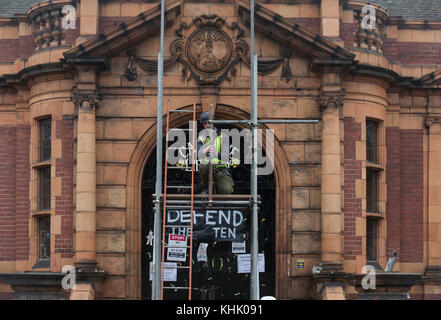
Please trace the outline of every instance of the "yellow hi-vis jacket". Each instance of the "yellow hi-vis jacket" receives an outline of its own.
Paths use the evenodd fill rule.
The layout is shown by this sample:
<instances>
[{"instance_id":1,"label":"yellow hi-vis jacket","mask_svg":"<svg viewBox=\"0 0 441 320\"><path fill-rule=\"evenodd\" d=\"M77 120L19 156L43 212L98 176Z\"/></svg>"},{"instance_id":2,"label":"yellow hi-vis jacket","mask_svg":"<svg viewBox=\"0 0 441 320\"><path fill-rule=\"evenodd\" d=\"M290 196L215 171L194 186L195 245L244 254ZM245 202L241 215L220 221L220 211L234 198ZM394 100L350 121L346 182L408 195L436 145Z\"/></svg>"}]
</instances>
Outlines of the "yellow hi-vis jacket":
<instances>
[{"instance_id":1,"label":"yellow hi-vis jacket","mask_svg":"<svg viewBox=\"0 0 441 320\"><path fill-rule=\"evenodd\" d=\"M222 134L219 135L218 134L214 141L214 145L218 153L218 156L221 152L222 136ZM217 158L212 157L212 163L214 164L218 164L214 167L219 168L224 167L228 167L228 165L226 164L221 164L222 161L218 158ZM200 143L201 147L203 147L209 143L210 139L209 137L206 137L204 142L204 137L199 137L198 140ZM209 158L203 158L202 161L203 164L208 164L209 162Z\"/></svg>"}]
</instances>

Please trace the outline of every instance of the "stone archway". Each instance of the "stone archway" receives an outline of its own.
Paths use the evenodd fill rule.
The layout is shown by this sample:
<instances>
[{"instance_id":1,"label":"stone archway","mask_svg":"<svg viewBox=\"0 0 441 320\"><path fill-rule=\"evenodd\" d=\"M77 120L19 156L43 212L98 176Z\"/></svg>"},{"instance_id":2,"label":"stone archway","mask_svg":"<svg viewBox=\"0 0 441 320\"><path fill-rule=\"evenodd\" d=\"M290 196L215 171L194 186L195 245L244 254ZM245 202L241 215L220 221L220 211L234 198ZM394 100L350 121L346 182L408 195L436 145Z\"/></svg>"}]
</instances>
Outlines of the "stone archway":
<instances>
[{"instance_id":1,"label":"stone archway","mask_svg":"<svg viewBox=\"0 0 441 320\"><path fill-rule=\"evenodd\" d=\"M134 149L127 172L126 199L126 264L125 268L126 274L126 299L141 299L141 277L142 273L141 266L141 227L142 205L141 186L144 168L149 157L156 144L156 126L152 125L145 133ZM276 186L275 213L275 262L276 268L275 291L278 299L288 298L290 289L289 272L290 261L292 253L291 246L291 226L292 196L291 173L286 155L275 135L274 152L274 173ZM249 119L249 114L231 106L221 105L216 109L216 119L233 119L242 120ZM178 127L190 121L190 114L186 116L170 119L170 127ZM265 140L263 145L265 149Z\"/></svg>"}]
</instances>

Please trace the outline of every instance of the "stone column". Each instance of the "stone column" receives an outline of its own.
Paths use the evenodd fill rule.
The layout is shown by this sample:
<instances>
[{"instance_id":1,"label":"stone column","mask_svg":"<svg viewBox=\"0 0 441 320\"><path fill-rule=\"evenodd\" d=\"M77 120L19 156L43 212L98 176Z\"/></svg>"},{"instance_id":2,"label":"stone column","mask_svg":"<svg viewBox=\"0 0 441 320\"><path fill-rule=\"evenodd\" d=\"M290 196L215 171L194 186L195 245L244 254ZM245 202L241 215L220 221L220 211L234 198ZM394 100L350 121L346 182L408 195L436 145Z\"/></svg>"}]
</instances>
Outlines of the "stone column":
<instances>
[{"instance_id":1,"label":"stone column","mask_svg":"<svg viewBox=\"0 0 441 320\"><path fill-rule=\"evenodd\" d=\"M96 266L96 168L95 111L97 96L95 93L76 93L74 97L74 101L78 108L77 158L76 187L76 211L75 215L76 219L75 250L75 264L81 267Z\"/></svg>"},{"instance_id":2,"label":"stone column","mask_svg":"<svg viewBox=\"0 0 441 320\"><path fill-rule=\"evenodd\" d=\"M342 250L341 209L341 166L340 143L340 122L339 115L341 106L342 108L344 98L342 92L322 92L320 99L320 105L322 109L322 144L321 161L322 165L321 174L321 262L323 267L323 271L337 271L342 269Z\"/></svg>"},{"instance_id":3,"label":"stone column","mask_svg":"<svg viewBox=\"0 0 441 320\"><path fill-rule=\"evenodd\" d=\"M428 233L427 237L428 255L428 264L426 268L425 279L425 286L424 290L426 299L439 298L441 283L441 201L441 171L441 116L434 116L426 118L426 125L428 128L428 205Z\"/></svg>"}]
</instances>

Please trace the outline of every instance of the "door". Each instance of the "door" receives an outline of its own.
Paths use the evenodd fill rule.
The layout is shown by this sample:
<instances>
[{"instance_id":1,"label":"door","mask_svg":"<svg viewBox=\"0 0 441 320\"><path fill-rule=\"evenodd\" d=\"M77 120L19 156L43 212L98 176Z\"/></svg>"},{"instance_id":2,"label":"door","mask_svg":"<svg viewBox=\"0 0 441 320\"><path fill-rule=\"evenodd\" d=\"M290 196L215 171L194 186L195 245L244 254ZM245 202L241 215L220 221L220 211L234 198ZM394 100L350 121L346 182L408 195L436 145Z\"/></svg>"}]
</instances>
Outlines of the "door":
<instances>
[{"instance_id":1,"label":"door","mask_svg":"<svg viewBox=\"0 0 441 320\"><path fill-rule=\"evenodd\" d=\"M233 253L232 241L219 241L207 239L193 241L193 255L192 298L196 300L249 299L250 283L250 273L243 273L243 268L246 264L241 263L247 257L239 253ZM258 193L262 200L259 210L259 253L264 254L263 272L260 272L260 296L275 295L275 185L274 174L258 177ZM156 170L156 148L148 158L143 175L142 186L142 299L151 299L151 287L152 283L149 270L153 255L153 246L147 242L148 233L153 232L154 218L153 200L152 196L155 192ZM250 194L250 165L241 163L237 168L231 170L235 185L233 194ZM181 169L169 169L168 176L168 185L176 185L190 186L191 173ZM166 282L166 286L188 286L188 271L184 269L177 269L176 275L172 272L168 275L172 281ZM174 299L185 300L188 296L188 290L164 290L164 299ZM197 251L201 242L207 243L207 261L198 261ZM250 236L246 236L245 249L246 253L250 254ZM250 210L243 213L248 226ZM199 186L199 176L195 173L195 186ZM189 193L189 189L183 189L172 193ZM242 140L240 150L244 150Z\"/></svg>"}]
</instances>

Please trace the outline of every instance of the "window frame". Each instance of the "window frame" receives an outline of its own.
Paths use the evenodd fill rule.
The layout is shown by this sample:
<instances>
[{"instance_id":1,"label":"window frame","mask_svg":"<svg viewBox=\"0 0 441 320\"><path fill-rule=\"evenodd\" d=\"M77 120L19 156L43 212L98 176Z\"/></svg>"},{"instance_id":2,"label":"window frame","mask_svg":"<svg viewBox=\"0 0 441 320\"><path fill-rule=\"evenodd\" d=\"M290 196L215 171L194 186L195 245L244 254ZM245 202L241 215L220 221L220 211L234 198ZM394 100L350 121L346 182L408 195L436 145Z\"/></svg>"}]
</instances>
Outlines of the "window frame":
<instances>
[{"instance_id":1,"label":"window frame","mask_svg":"<svg viewBox=\"0 0 441 320\"><path fill-rule=\"evenodd\" d=\"M38 125L38 162L44 162L49 161L51 160L52 142L52 117L45 117L43 118L37 119ZM43 134L43 128L46 123L49 123L49 129L44 133L48 134L48 138L46 138Z\"/></svg>"},{"instance_id":2,"label":"window frame","mask_svg":"<svg viewBox=\"0 0 441 320\"><path fill-rule=\"evenodd\" d=\"M31 153L31 192L32 196L31 207L31 223L32 237L31 254L33 263L32 270L37 269L40 271L49 271L51 267L51 260L50 255L52 237L51 230L52 216L54 213L54 209L52 201L52 169L54 158L52 157L54 137L54 119L52 114L42 114L33 118L31 133L31 144L32 148ZM42 236L41 238L42 219L46 219L46 234L45 245L47 252L47 258L42 258L41 254Z\"/></svg>"},{"instance_id":3,"label":"window frame","mask_svg":"<svg viewBox=\"0 0 441 320\"><path fill-rule=\"evenodd\" d=\"M378 147L379 129L380 125L379 122L372 119L366 119L366 162L369 164L378 164L379 162L379 158L378 160L379 154ZM375 134L369 134L369 130L372 126L375 127L375 131L374 129ZM370 135L371 136L372 136L374 141L371 142L373 143L368 143ZM369 156L372 155L372 158Z\"/></svg>"},{"instance_id":4,"label":"window frame","mask_svg":"<svg viewBox=\"0 0 441 320\"><path fill-rule=\"evenodd\" d=\"M40 166L36 168L37 175L38 179L37 184L37 209L39 212L51 210L51 166ZM42 182L43 174L46 174L46 180ZM46 186L46 191L45 189Z\"/></svg>"},{"instance_id":5,"label":"window frame","mask_svg":"<svg viewBox=\"0 0 441 320\"><path fill-rule=\"evenodd\" d=\"M371 264L373 265L378 264L379 254L379 239L380 223L380 219L376 217L368 216L366 219L366 258L367 264ZM372 248L375 248L375 256L372 255ZM369 232L369 226L372 226L372 230L373 231ZM371 239L371 241L368 240ZM371 244L374 243L374 245Z\"/></svg>"},{"instance_id":6,"label":"window frame","mask_svg":"<svg viewBox=\"0 0 441 320\"><path fill-rule=\"evenodd\" d=\"M378 201L379 203L379 189L380 171L375 168L366 167L366 212L373 213L377 214L380 213L379 206ZM374 178L372 182L368 183L369 180L368 177L372 177ZM371 189L373 189L371 194Z\"/></svg>"},{"instance_id":7,"label":"window frame","mask_svg":"<svg viewBox=\"0 0 441 320\"><path fill-rule=\"evenodd\" d=\"M51 217L48 213L43 215L38 215L34 216L35 225L36 233L36 262L32 269L41 268L50 268L51 250ZM42 257L41 253L42 245L43 245L42 241L44 242L46 241L45 245L46 249L45 253L47 258ZM43 220L48 227L42 230ZM41 235L42 231L44 233L43 240Z\"/></svg>"}]
</instances>

